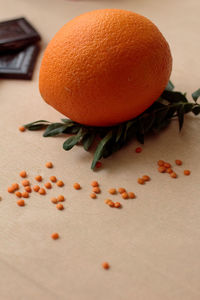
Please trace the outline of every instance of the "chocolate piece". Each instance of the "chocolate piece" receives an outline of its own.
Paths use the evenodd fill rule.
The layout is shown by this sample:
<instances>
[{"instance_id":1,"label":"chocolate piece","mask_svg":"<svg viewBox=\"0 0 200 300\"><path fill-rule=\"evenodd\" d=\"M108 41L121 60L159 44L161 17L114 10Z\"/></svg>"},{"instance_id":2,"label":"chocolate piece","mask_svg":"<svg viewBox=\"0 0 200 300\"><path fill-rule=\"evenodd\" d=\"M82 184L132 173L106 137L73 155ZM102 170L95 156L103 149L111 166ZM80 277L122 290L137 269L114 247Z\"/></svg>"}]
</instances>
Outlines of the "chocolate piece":
<instances>
[{"instance_id":1,"label":"chocolate piece","mask_svg":"<svg viewBox=\"0 0 200 300\"><path fill-rule=\"evenodd\" d=\"M0 22L0 53L7 52L7 51L19 49L31 44L35 43L41 39L39 34L38 33L30 24L25 18L17 18L19 19L15 19L3 22Z\"/></svg>"},{"instance_id":2,"label":"chocolate piece","mask_svg":"<svg viewBox=\"0 0 200 300\"><path fill-rule=\"evenodd\" d=\"M21 79L31 79L33 72L33 70L37 55L39 51L39 47L37 44L29 46L28 47L24 49L14 53L10 53L5 55L0 55L0 78Z\"/></svg>"}]
</instances>

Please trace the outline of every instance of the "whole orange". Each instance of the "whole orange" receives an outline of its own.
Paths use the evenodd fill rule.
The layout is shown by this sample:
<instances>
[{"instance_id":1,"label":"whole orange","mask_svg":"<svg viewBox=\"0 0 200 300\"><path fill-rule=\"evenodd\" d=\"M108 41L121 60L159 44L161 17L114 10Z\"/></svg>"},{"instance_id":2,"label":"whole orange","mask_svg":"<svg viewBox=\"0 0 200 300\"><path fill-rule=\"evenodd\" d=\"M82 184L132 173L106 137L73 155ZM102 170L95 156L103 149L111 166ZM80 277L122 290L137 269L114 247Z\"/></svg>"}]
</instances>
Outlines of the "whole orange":
<instances>
[{"instance_id":1,"label":"whole orange","mask_svg":"<svg viewBox=\"0 0 200 300\"><path fill-rule=\"evenodd\" d=\"M39 84L40 92L45 101L57 110L76 122L88 125L101 126L113 125L130 119L140 114L152 104L162 93L168 82L172 66L172 59L168 43L155 25L147 18L138 14L128 11L117 9L103 9L89 12L76 17L61 28L47 46L43 58L40 71Z\"/></svg>"}]
</instances>

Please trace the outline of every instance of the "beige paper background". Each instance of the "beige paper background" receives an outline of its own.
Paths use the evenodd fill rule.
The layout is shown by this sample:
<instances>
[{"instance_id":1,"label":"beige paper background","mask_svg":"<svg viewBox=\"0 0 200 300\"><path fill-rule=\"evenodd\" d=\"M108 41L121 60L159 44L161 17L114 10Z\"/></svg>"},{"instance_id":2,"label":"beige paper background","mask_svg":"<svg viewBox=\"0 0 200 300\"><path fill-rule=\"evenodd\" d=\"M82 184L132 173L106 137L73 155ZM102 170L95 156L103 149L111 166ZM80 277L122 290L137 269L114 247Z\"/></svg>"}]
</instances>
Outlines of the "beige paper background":
<instances>
[{"instance_id":1,"label":"beige paper background","mask_svg":"<svg viewBox=\"0 0 200 300\"><path fill-rule=\"evenodd\" d=\"M157 136L147 139L140 155L134 152L137 142L132 143L112 157L103 162L103 168L95 173L90 170L92 154L84 152L79 146L68 153L61 149L65 137L43 139L41 132L18 132L18 125L40 119L55 121L59 120L60 114L44 103L39 94L38 87L39 68L42 55L42 50L36 64L33 81L0 80L0 194L2 198L0 205L0 300L48 300L53 299L86 300L133 300L200 300L200 217L200 191L199 187L200 171L199 157L200 141L200 117L187 116L183 131L179 134L176 120L171 124L169 128ZM86 11L99 8L122 8L132 10L147 16L158 26L170 43L174 60L172 78L178 90L190 93L200 87L200 59L199 19L200 2L196 0L170 0L166 1L156 0L107 0L92 1L34 0L0 0L0 20L24 16L38 29L42 36L42 49L62 25L75 16ZM27 170L31 183L36 174L42 174L47 181L50 175L54 174L66 183L62 190L56 187L43 197L32 193L25 208L17 207L15 196L7 193L7 186L13 182L21 182L18 173L23 169ZM123 186L135 192L138 198L134 200L122 201L123 210L111 209L104 204L104 199L108 197L107 190L111 187ZM156 169L156 160L163 159L172 162L177 158L182 159L185 165L174 168L180 176L174 181L165 174L159 174ZM102 192L96 200L89 199L90 181L95 179L101 183ZM59 193L66 195L65 210L57 211L49 199ZM136 179L143 174L149 174L153 180L144 186L137 185ZM59 232L61 237L58 241L51 241L50 234L55 231ZM110 271L104 271L101 267L101 261L108 261L111 266ZM75 191L71 185L76 181L80 182L83 190ZM45 161L52 161L55 166L52 170L44 168ZM191 176L187 177L182 175L184 168L193 170ZM114 199L121 200L118 195Z\"/></svg>"}]
</instances>

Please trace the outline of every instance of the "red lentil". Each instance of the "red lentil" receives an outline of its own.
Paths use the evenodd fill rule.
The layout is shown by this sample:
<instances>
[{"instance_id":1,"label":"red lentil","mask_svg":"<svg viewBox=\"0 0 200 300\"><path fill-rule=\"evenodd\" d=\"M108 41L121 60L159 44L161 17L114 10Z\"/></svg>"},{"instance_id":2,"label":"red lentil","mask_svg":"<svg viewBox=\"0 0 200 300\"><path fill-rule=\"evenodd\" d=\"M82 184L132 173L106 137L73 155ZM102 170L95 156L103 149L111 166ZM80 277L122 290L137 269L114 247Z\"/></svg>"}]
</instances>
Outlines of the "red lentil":
<instances>
[{"instance_id":1,"label":"red lentil","mask_svg":"<svg viewBox=\"0 0 200 300\"><path fill-rule=\"evenodd\" d=\"M21 199L17 201L17 205L22 206L20 207L25 206L25 201L22 199Z\"/></svg>"},{"instance_id":2,"label":"red lentil","mask_svg":"<svg viewBox=\"0 0 200 300\"><path fill-rule=\"evenodd\" d=\"M26 178L27 176L26 170L25 172L24 170L19 173L19 174L22 178Z\"/></svg>"},{"instance_id":3,"label":"red lentil","mask_svg":"<svg viewBox=\"0 0 200 300\"><path fill-rule=\"evenodd\" d=\"M17 129L19 129L19 131L23 132L27 129L23 126L21 126Z\"/></svg>"},{"instance_id":4,"label":"red lentil","mask_svg":"<svg viewBox=\"0 0 200 300\"><path fill-rule=\"evenodd\" d=\"M48 162L44 165L48 168L53 168L53 166L52 162Z\"/></svg>"},{"instance_id":5,"label":"red lentil","mask_svg":"<svg viewBox=\"0 0 200 300\"><path fill-rule=\"evenodd\" d=\"M33 188L34 191L37 192L39 191L40 187L37 185L36 184Z\"/></svg>"},{"instance_id":6,"label":"red lentil","mask_svg":"<svg viewBox=\"0 0 200 300\"><path fill-rule=\"evenodd\" d=\"M191 174L191 171L189 170L184 170L184 175L188 176L189 175Z\"/></svg>"},{"instance_id":7,"label":"red lentil","mask_svg":"<svg viewBox=\"0 0 200 300\"><path fill-rule=\"evenodd\" d=\"M57 198L58 202L62 202L65 201L65 197L63 195L59 195Z\"/></svg>"},{"instance_id":8,"label":"red lentil","mask_svg":"<svg viewBox=\"0 0 200 300\"><path fill-rule=\"evenodd\" d=\"M116 192L117 192L115 188L111 188L111 190L110 188L108 192L111 194L116 194Z\"/></svg>"},{"instance_id":9,"label":"red lentil","mask_svg":"<svg viewBox=\"0 0 200 300\"><path fill-rule=\"evenodd\" d=\"M38 194L45 195L46 194L46 190L44 188L40 188L38 192L40 193Z\"/></svg>"},{"instance_id":10,"label":"red lentil","mask_svg":"<svg viewBox=\"0 0 200 300\"><path fill-rule=\"evenodd\" d=\"M136 197L134 193L132 192L128 192L128 197L132 199L134 199Z\"/></svg>"},{"instance_id":11,"label":"red lentil","mask_svg":"<svg viewBox=\"0 0 200 300\"><path fill-rule=\"evenodd\" d=\"M114 205L115 208L120 208L121 207L121 203L119 202L115 202Z\"/></svg>"},{"instance_id":12,"label":"red lentil","mask_svg":"<svg viewBox=\"0 0 200 300\"><path fill-rule=\"evenodd\" d=\"M35 178L36 181L41 182L42 180L42 176L41 175L37 175Z\"/></svg>"},{"instance_id":13,"label":"red lentil","mask_svg":"<svg viewBox=\"0 0 200 300\"><path fill-rule=\"evenodd\" d=\"M50 179L52 182L57 182L57 178L55 176L51 176Z\"/></svg>"},{"instance_id":14,"label":"red lentil","mask_svg":"<svg viewBox=\"0 0 200 300\"><path fill-rule=\"evenodd\" d=\"M51 189L52 187L52 186L50 182L47 182L44 184L47 189Z\"/></svg>"},{"instance_id":15,"label":"red lentil","mask_svg":"<svg viewBox=\"0 0 200 300\"><path fill-rule=\"evenodd\" d=\"M110 267L109 263L107 262L103 262L102 264L102 268L107 269L111 268Z\"/></svg>"},{"instance_id":16,"label":"red lentil","mask_svg":"<svg viewBox=\"0 0 200 300\"><path fill-rule=\"evenodd\" d=\"M25 191L29 193L33 191L32 190L30 186L26 186L25 189Z\"/></svg>"},{"instance_id":17,"label":"red lentil","mask_svg":"<svg viewBox=\"0 0 200 300\"><path fill-rule=\"evenodd\" d=\"M90 198L95 199L97 197L95 193L91 193L90 196Z\"/></svg>"},{"instance_id":18,"label":"red lentil","mask_svg":"<svg viewBox=\"0 0 200 300\"><path fill-rule=\"evenodd\" d=\"M74 189L78 190L82 188L81 187L79 183L74 183L73 185Z\"/></svg>"},{"instance_id":19,"label":"red lentil","mask_svg":"<svg viewBox=\"0 0 200 300\"><path fill-rule=\"evenodd\" d=\"M176 160L175 161L176 165L180 165L178 166L182 165L182 161L178 159Z\"/></svg>"},{"instance_id":20,"label":"red lentil","mask_svg":"<svg viewBox=\"0 0 200 300\"><path fill-rule=\"evenodd\" d=\"M59 234L58 233L54 233L51 235L52 239L57 240L59 238Z\"/></svg>"},{"instance_id":21,"label":"red lentil","mask_svg":"<svg viewBox=\"0 0 200 300\"><path fill-rule=\"evenodd\" d=\"M25 179L25 180L22 181L22 184L25 188L25 186L29 186L30 184L30 182L29 181Z\"/></svg>"},{"instance_id":22,"label":"red lentil","mask_svg":"<svg viewBox=\"0 0 200 300\"><path fill-rule=\"evenodd\" d=\"M97 194L99 194L101 191L99 187L93 187L93 192Z\"/></svg>"},{"instance_id":23,"label":"red lentil","mask_svg":"<svg viewBox=\"0 0 200 300\"><path fill-rule=\"evenodd\" d=\"M57 181L56 185L57 183L57 186L61 187L65 186L64 185L63 181L59 180L60 181Z\"/></svg>"},{"instance_id":24,"label":"red lentil","mask_svg":"<svg viewBox=\"0 0 200 300\"><path fill-rule=\"evenodd\" d=\"M125 192L126 192L125 188L122 188L122 187L118 189L118 192L121 194Z\"/></svg>"},{"instance_id":25,"label":"red lentil","mask_svg":"<svg viewBox=\"0 0 200 300\"><path fill-rule=\"evenodd\" d=\"M59 202L56 206L57 209L59 210L63 210L64 208L64 206L60 203Z\"/></svg>"},{"instance_id":26,"label":"red lentil","mask_svg":"<svg viewBox=\"0 0 200 300\"><path fill-rule=\"evenodd\" d=\"M100 184L96 181L92 181L91 184L92 187L98 187L99 185Z\"/></svg>"},{"instance_id":27,"label":"red lentil","mask_svg":"<svg viewBox=\"0 0 200 300\"><path fill-rule=\"evenodd\" d=\"M29 193L27 191L23 191L25 192L22 192L22 197L25 198L29 198Z\"/></svg>"}]
</instances>

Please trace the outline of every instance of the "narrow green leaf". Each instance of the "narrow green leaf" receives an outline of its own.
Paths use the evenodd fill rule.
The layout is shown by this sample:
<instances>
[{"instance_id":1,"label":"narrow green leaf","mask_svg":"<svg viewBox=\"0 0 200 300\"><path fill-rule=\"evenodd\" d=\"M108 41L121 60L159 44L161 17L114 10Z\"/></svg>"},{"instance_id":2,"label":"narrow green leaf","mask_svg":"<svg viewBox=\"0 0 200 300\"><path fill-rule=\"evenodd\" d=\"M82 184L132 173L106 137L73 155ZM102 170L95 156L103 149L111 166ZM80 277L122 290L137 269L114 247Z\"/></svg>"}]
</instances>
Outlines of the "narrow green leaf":
<instances>
[{"instance_id":1,"label":"narrow green leaf","mask_svg":"<svg viewBox=\"0 0 200 300\"><path fill-rule=\"evenodd\" d=\"M94 158L92 162L91 169L94 169L98 160L102 157L105 146L112 137L112 131L109 131L107 135L101 140L96 149L94 156Z\"/></svg>"},{"instance_id":2,"label":"narrow green leaf","mask_svg":"<svg viewBox=\"0 0 200 300\"><path fill-rule=\"evenodd\" d=\"M120 125L119 125L117 130L115 142L117 143L120 139L123 133L124 125L122 124Z\"/></svg>"},{"instance_id":3,"label":"narrow green leaf","mask_svg":"<svg viewBox=\"0 0 200 300\"><path fill-rule=\"evenodd\" d=\"M44 128L50 124L50 122L45 120L37 120L39 121L35 121L24 125L25 128L29 130L38 130Z\"/></svg>"},{"instance_id":4,"label":"narrow green leaf","mask_svg":"<svg viewBox=\"0 0 200 300\"><path fill-rule=\"evenodd\" d=\"M197 115L200 114L200 105L198 106L193 107L192 112L195 114L193 115Z\"/></svg>"},{"instance_id":5,"label":"narrow green leaf","mask_svg":"<svg viewBox=\"0 0 200 300\"><path fill-rule=\"evenodd\" d=\"M166 90L171 91L175 88L174 87L173 83L169 80L169 81L165 89Z\"/></svg>"},{"instance_id":6,"label":"narrow green leaf","mask_svg":"<svg viewBox=\"0 0 200 300\"><path fill-rule=\"evenodd\" d=\"M59 134L63 133L67 126L66 124L60 123L52 123L54 124L50 124L45 131L43 135L45 137L55 136Z\"/></svg>"},{"instance_id":7,"label":"narrow green leaf","mask_svg":"<svg viewBox=\"0 0 200 300\"><path fill-rule=\"evenodd\" d=\"M193 103L187 103L185 104L184 105L184 112L185 114L191 112L194 105Z\"/></svg>"},{"instance_id":8,"label":"narrow green leaf","mask_svg":"<svg viewBox=\"0 0 200 300\"><path fill-rule=\"evenodd\" d=\"M187 98L181 93L179 92L175 92L166 90L162 93L161 98L165 99L171 103L184 102L188 102Z\"/></svg>"},{"instance_id":9,"label":"narrow green leaf","mask_svg":"<svg viewBox=\"0 0 200 300\"><path fill-rule=\"evenodd\" d=\"M70 123L77 124L75 122L70 119L61 119L62 122L67 124Z\"/></svg>"},{"instance_id":10,"label":"narrow green leaf","mask_svg":"<svg viewBox=\"0 0 200 300\"><path fill-rule=\"evenodd\" d=\"M88 132L82 140L82 143L85 150L88 151L89 149L92 145L94 141L96 136L94 132L90 132L89 134Z\"/></svg>"},{"instance_id":11,"label":"narrow green leaf","mask_svg":"<svg viewBox=\"0 0 200 300\"><path fill-rule=\"evenodd\" d=\"M35 131L43 129L44 129L49 125L43 124L36 124L34 125L30 125L29 127L25 127L30 131Z\"/></svg>"},{"instance_id":12,"label":"narrow green leaf","mask_svg":"<svg viewBox=\"0 0 200 300\"><path fill-rule=\"evenodd\" d=\"M183 105L178 109L178 113L179 127L179 131L181 131L183 125L184 119L184 106Z\"/></svg>"},{"instance_id":13,"label":"narrow green leaf","mask_svg":"<svg viewBox=\"0 0 200 300\"><path fill-rule=\"evenodd\" d=\"M67 151L71 149L81 140L82 136L82 129L80 129L78 133L74 136L69 137L63 144L63 149Z\"/></svg>"},{"instance_id":14,"label":"narrow green leaf","mask_svg":"<svg viewBox=\"0 0 200 300\"><path fill-rule=\"evenodd\" d=\"M192 97L195 102L197 102L197 101L200 96L200 89L196 90L196 91L192 93Z\"/></svg>"}]
</instances>

